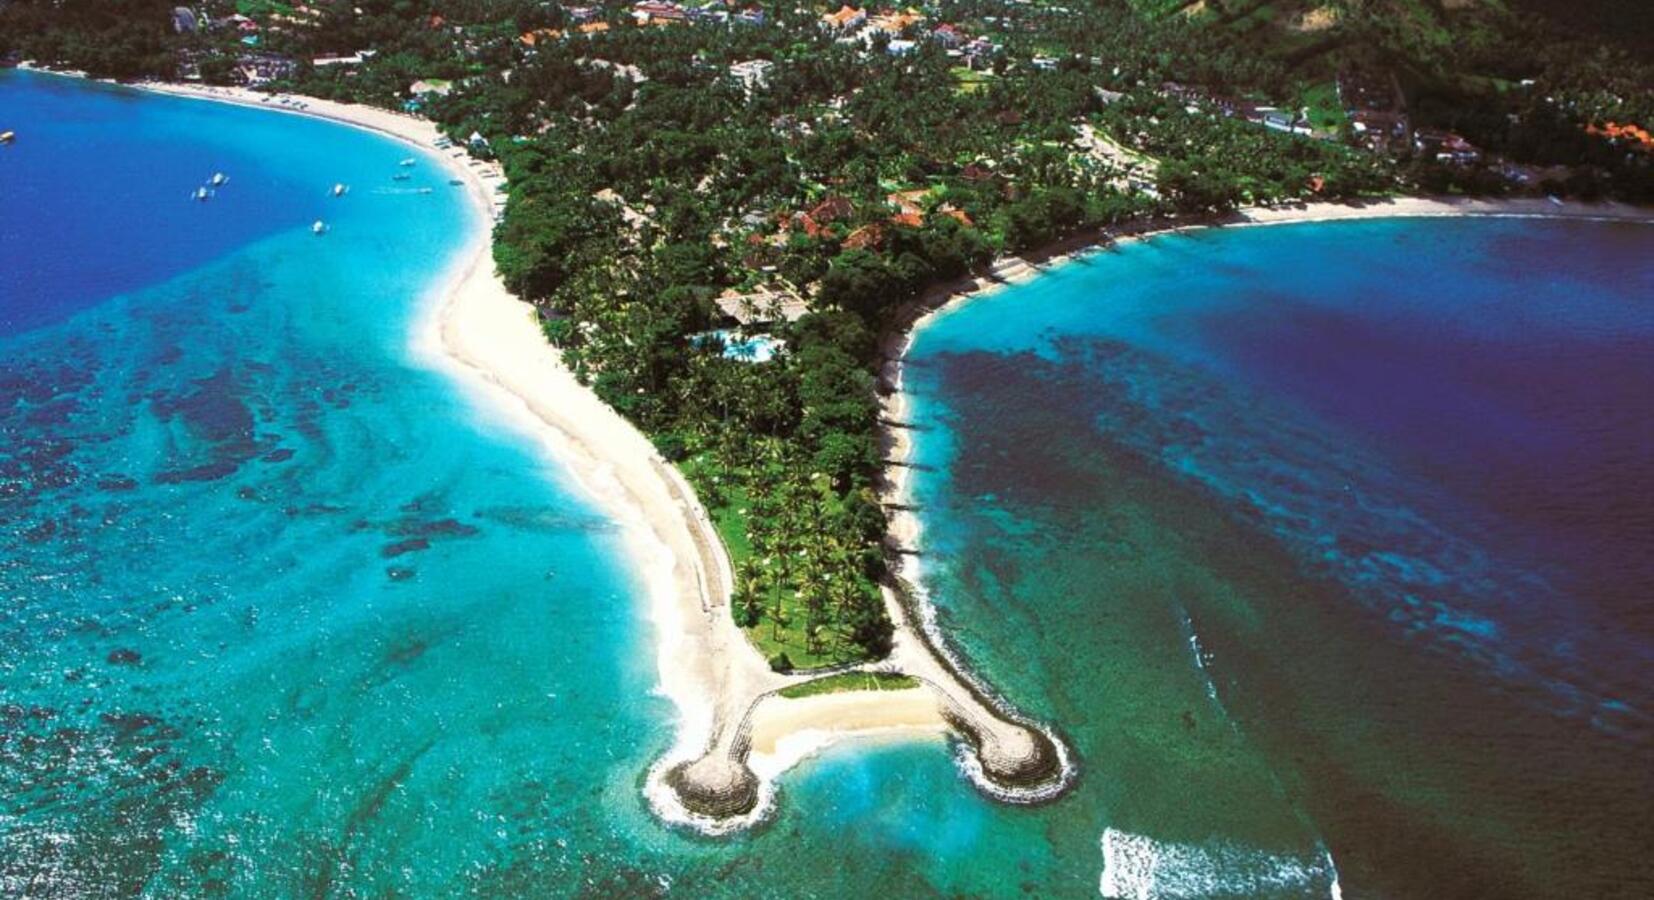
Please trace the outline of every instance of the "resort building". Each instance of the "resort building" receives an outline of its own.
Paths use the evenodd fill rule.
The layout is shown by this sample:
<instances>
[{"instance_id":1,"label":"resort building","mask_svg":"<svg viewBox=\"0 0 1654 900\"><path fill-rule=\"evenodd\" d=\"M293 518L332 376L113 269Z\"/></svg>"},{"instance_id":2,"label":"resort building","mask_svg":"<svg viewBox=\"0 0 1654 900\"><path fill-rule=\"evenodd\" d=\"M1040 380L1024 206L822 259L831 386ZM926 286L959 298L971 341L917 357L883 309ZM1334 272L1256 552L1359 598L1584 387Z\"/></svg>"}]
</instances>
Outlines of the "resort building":
<instances>
[{"instance_id":1,"label":"resort building","mask_svg":"<svg viewBox=\"0 0 1654 900\"><path fill-rule=\"evenodd\" d=\"M794 322L809 312L809 305L797 292L783 285L764 284L743 293L734 289L726 290L716 298L715 303L721 314L726 318L741 326L771 323L779 321Z\"/></svg>"}]
</instances>

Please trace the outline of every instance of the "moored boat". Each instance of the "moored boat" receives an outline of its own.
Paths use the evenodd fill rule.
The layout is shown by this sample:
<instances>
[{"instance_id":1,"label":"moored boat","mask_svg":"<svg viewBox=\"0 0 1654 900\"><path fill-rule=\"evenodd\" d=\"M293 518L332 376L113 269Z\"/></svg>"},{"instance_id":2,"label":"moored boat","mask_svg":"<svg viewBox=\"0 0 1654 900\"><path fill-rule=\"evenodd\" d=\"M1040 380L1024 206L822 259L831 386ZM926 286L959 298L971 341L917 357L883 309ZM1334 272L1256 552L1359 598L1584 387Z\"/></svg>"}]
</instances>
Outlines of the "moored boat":
<instances>
[{"instance_id":1,"label":"moored boat","mask_svg":"<svg viewBox=\"0 0 1654 900\"><path fill-rule=\"evenodd\" d=\"M320 236L324 234L328 231L328 227L323 220L318 219L313 224L311 228L313 234Z\"/></svg>"},{"instance_id":2,"label":"moored boat","mask_svg":"<svg viewBox=\"0 0 1654 900\"><path fill-rule=\"evenodd\" d=\"M16 136L14 131L10 130L0 132L0 144L9 144L13 142Z\"/></svg>"},{"instance_id":3,"label":"moored boat","mask_svg":"<svg viewBox=\"0 0 1654 900\"><path fill-rule=\"evenodd\" d=\"M416 164L416 160L413 158L406 158L400 161L399 165L405 167L410 167Z\"/></svg>"},{"instance_id":4,"label":"moored boat","mask_svg":"<svg viewBox=\"0 0 1654 900\"><path fill-rule=\"evenodd\" d=\"M214 187L225 185L229 180L229 176L221 172L216 172L209 181L209 184Z\"/></svg>"},{"instance_id":5,"label":"moored boat","mask_svg":"<svg viewBox=\"0 0 1654 900\"><path fill-rule=\"evenodd\" d=\"M349 186L342 183L336 183L333 187L331 191L332 196L337 197L343 197L349 190Z\"/></svg>"},{"instance_id":6,"label":"moored boat","mask_svg":"<svg viewBox=\"0 0 1654 900\"><path fill-rule=\"evenodd\" d=\"M192 194L193 199L204 202L210 198L213 194L206 186L200 186Z\"/></svg>"}]
</instances>

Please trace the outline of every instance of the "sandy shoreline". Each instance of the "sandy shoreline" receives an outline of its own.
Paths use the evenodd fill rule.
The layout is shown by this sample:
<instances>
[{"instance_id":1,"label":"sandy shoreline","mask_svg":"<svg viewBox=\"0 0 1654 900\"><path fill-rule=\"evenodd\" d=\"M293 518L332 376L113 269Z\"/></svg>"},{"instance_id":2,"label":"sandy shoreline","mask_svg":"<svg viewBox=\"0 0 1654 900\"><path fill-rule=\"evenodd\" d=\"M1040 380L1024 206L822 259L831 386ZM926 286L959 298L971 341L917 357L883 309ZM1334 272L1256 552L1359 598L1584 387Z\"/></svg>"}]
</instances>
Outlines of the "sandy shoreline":
<instances>
[{"instance_id":1,"label":"sandy shoreline","mask_svg":"<svg viewBox=\"0 0 1654 900\"><path fill-rule=\"evenodd\" d=\"M461 148L436 146L443 135L432 121L386 110L292 95L269 95L245 89L146 81L126 86L157 93L313 117L370 131L403 142L463 181L479 223L449 269L436 279L409 347L419 362L448 373L469 393L489 422L513 427L533 437L578 486L623 527L625 546L645 591L657 650L658 689L679 711L674 748L650 769L645 791L658 814L712 832L734 831L761 819L770 808L775 777L823 747L850 737L936 736L950 729L941 704L929 691L850 693L783 701L775 691L816 676L773 673L727 612L733 571L721 541L689 485L640 432L578 381L540 332L534 307L510 294L492 266L490 226L502 209L504 177L497 165L475 160ZM741 815L717 822L687 809L665 778L677 766L735 751L758 773L758 804Z\"/></svg>"},{"instance_id":2,"label":"sandy shoreline","mask_svg":"<svg viewBox=\"0 0 1654 900\"><path fill-rule=\"evenodd\" d=\"M441 131L428 119L364 106L289 95L269 95L245 89L144 81L124 86L162 94L315 117L403 141L465 183L477 223L451 267L435 280L421 320L410 336L410 350L419 361L448 373L472 396L488 420L530 433L589 496L623 527L624 543L649 599L648 613L655 632L660 693L672 701L679 713L677 741L668 761L682 761L705 751L718 720L741 721L751 699L792 681L770 671L727 613L731 567L723 546L691 488L658 454L648 439L577 380L542 336L533 306L514 297L493 270L490 229L503 204L503 175L496 165L481 163L459 148L438 148ZM720 708L720 697L742 699L740 709ZM35 72L78 78L77 73Z\"/></svg>"},{"instance_id":3,"label":"sandy shoreline","mask_svg":"<svg viewBox=\"0 0 1654 900\"><path fill-rule=\"evenodd\" d=\"M910 464L914 453L913 439L907 426L910 404L903 382L903 363L918 333L933 321L970 301L1030 280L1067 261L1123 243L1168 234L1217 227L1256 227L1286 224L1393 218L1477 217L1555 219L1654 224L1654 209L1615 203L1592 204L1537 198L1482 199L1404 197L1348 203L1321 203L1243 209L1227 215L1192 218L1187 220L1159 219L1078 234L1031 254L996 258L988 275L973 276L933 287L897 312L894 325L882 335L880 444L887 464L879 493L888 515L887 546L897 554L896 576L911 586L922 585L922 530L912 493ZM946 643L933 624L933 606L916 590L919 626L940 647Z\"/></svg>"},{"instance_id":4,"label":"sandy shoreline","mask_svg":"<svg viewBox=\"0 0 1654 900\"><path fill-rule=\"evenodd\" d=\"M647 593L661 693L675 705L679 718L674 748L649 771L644 791L658 815L714 832L736 830L763 817L772 802L775 777L822 747L851 736L930 737L950 732L966 735L977 752L963 761L967 773L988 793L1021 803L1046 799L1067 784L1073 771L1065 749L1050 733L1007 716L1004 703L949 654L922 595L908 608L886 597L897 631L893 654L873 667L904 671L924 681L925 688L896 692L857 692L784 701L774 692L812 677L774 674L728 614L732 568L722 543L691 489L640 432L578 382L540 332L533 307L511 295L493 270L489 227L503 204L503 174L457 148L439 149L435 123L395 112L308 98L278 98L242 89L154 83L134 86L157 92L316 117L375 132L409 144L465 183L480 225L435 286L410 346L423 363L449 373L472 395L489 421L511 425L535 437L557 463L624 529L624 543ZM1254 211L1230 218L1071 239L1036 257L1000 259L991 277L936 288L914 303L885 339L886 420L903 421L908 405L901 387L901 362L914 334L930 317L971 297L1038 274L1040 268L1103 242L1190 227L1426 215L1566 215L1547 200L1476 204L1405 200L1359 206L1320 206ZM919 520L907 509L909 433L900 427L883 428L889 466L881 495L891 507L891 544L908 551L920 548ZM716 819L687 808L682 778L701 776L727 793L751 794L746 808ZM1033 773L1036 756L1061 763L1057 777L1047 767L1030 776L1029 790L994 782L983 771ZM903 581L918 584L918 559L905 553L896 569ZM1621 209L1608 217L1648 220L1649 211Z\"/></svg>"}]
</instances>

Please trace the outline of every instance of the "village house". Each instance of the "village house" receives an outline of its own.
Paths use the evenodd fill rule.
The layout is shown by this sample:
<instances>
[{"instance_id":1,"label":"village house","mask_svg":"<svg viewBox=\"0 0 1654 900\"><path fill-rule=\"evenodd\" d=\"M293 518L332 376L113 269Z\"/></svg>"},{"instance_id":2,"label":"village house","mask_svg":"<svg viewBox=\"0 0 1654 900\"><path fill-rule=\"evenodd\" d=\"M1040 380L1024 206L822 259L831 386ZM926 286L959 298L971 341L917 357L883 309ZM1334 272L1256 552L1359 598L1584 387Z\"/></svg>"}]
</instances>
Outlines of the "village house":
<instances>
[{"instance_id":1,"label":"village house","mask_svg":"<svg viewBox=\"0 0 1654 900\"><path fill-rule=\"evenodd\" d=\"M766 21L766 13L762 8L754 6L738 12L734 17L734 21L738 24L750 26L763 26Z\"/></svg>"},{"instance_id":2,"label":"village house","mask_svg":"<svg viewBox=\"0 0 1654 900\"><path fill-rule=\"evenodd\" d=\"M911 214L923 216L924 211L923 202L930 194L929 189L915 189L911 190L893 192L887 195L887 203L898 210L902 214Z\"/></svg>"},{"instance_id":3,"label":"village house","mask_svg":"<svg viewBox=\"0 0 1654 900\"><path fill-rule=\"evenodd\" d=\"M312 59L311 64L315 67L323 68L341 66L347 67L361 64L374 55L375 51L371 50L363 50L347 56L317 57Z\"/></svg>"},{"instance_id":4,"label":"village house","mask_svg":"<svg viewBox=\"0 0 1654 900\"><path fill-rule=\"evenodd\" d=\"M1352 70L1339 73L1336 80L1337 95L1349 121L1352 133L1359 144L1376 153L1390 153L1406 150L1412 142L1412 131L1400 86L1393 74L1381 75L1363 71Z\"/></svg>"},{"instance_id":5,"label":"village house","mask_svg":"<svg viewBox=\"0 0 1654 900\"><path fill-rule=\"evenodd\" d=\"M632 17L638 25L673 25L686 23L690 16L686 9L676 4L657 0L642 0L633 5Z\"/></svg>"},{"instance_id":6,"label":"village house","mask_svg":"<svg viewBox=\"0 0 1654 900\"><path fill-rule=\"evenodd\" d=\"M821 17L821 27L830 32L844 34L853 32L860 28L867 22L868 16L864 10L856 9L845 5L835 12L826 14Z\"/></svg>"},{"instance_id":7,"label":"village house","mask_svg":"<svg viewBox=\"0 0 1654 900\"><path fill-rule=\"evenodd\" d=\"M447 96L452 90L452 83L446 80L437 79L425 80L414 81L408 88L409 95L418 98L423 98L429 96Z\"/></svg>"},{"instance_id":8,"label":"village house","mask_svg":"<svg viewBox=\"0 0 1654 900\"><path fill-rule=\"evenodd\" d=\"M1369 110L1361 110L1349 115L1350 127L1358 143L1374 152L1388 152L1395 148L1407 147L1411 142L1411 131L1409 119L1404 113Z\"/></svg>"},{"instance_id":9,"label":"village house","mask_svg":"<svg viewBox=\"0 0 1654 900\"><path fill-rule=\"evenodd\" d=\"M828 224L850 218L853 214L853 207L849 200L842 197L834 196L824 200L806 212L795 214L790 221L791 226L802 230L811 238L819 236Z\"/></svg>"},{"instance_id":10,"label":"village house","mask_svg":"<svg viewBox=\"0 0 1654 900\"><path fill-rule=\"evenodd\" d=\"M966 36L955 26L951 24L942 24L932 31L930 37L944 48L950 50L959 48L966 41Z\"/></svg>"},{"instance_id":11,"label":"village house","mask_svg":"<svg viewBox=\"0 0 1654 900\"><path fill-rule=\"evenodd\" d=\"M1621 124L1610 121L1599 127L1593 123L1586 126L1585 131L1589 134L1604 138L1617 145L1624 145L1637 152L1654 152L1654 135L1650 131L1635 124Z\"/></svg>"},{"instance_id":12,"label":"village house","mask_svg":"<svg viewBox=\"0 0 1654 900\"><path fill-rule=\"evenodd\" d=\"M197 18L194 12L188 8L180 6L175 8L171 13L171 24L175 33L182 34L192 34L197 32L198 28Z\"/></svg>"},{"instance_id":13,"label":"village house","mask_svg":"<svg viewBox=\"0 0 1654 900\"><path fill-rule=\"evenodd\" d=\"M757 90L767 86L770 72L775 65L771 60L756 59L730 65L729 73L741 86L749 100Z\"/></svg>"},{"instance_id":14,"label":"village house","mask_svg":"<svg viewBox=\"0 0 1654 900\"><path fill-rule=\"evenodd\" d=\"M925 17L916 13L906 12L897 12L893 13L883 13L868 20L870 31L882 33L892 38L899 37L910 28L923 21Z\"/></svg>"},{"instance_id":15,"label":"village house","mask_svg":"<svg viewBox=\"0 0 1654 900\"><path fill-rule=\"evenodd\" d=\"M563 32L556 29L543 28L526 32L519 36L519 42L531 50L537 47L560 40L563 36Z\"/></svg>"},{"instance_id":16,"label":"village house","mask_svg":"<svg viewBox=\"0 0 1654 900\"><path fill-rule=\"evenodd\" d=\"M1438 129L1419 129L1414 136L1414 151L1421 155L1439 162L1455 165L1473 165L1482 159L1482 151L1457 133Z\"/></svg>"},{"instance_id":17,"label":"village house","mask_svg":"<svg viewBox=\"0 0 1654 900\"><path fill-rule=\"evenodd\" d=\"M1000 46L984 37L977 37L964 45L961 49L968 68L975 70L989 67L1000 52Z\"/></svg>"}]
</instances>

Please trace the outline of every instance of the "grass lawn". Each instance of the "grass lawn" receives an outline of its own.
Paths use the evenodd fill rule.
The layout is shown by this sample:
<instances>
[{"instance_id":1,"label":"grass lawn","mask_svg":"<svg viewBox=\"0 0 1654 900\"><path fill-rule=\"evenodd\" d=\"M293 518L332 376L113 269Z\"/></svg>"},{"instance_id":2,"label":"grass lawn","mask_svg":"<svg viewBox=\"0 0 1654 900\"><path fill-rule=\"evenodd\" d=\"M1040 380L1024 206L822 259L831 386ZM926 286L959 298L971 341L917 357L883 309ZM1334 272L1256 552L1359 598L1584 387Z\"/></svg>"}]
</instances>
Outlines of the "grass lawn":
<instances>
[{"instance_id":1,"label":"grass lawn","mask_svg":"<svg viewBox=\"0 0 1654 900\"><path fill-rule=\"evenodd\" d=\"M1307 108L1310 126L1318 130L1339 130L1346 124L1347 118L1338 97L1336 84L1330 81L1317 84L1305 90L1301 96L1300 102L1303 107Z\"/></svg>"},{"instance_id":2,"label":"grass lawn","mask_svg":"<svg viewBox=\"0 0 1654 900\"><path fill-rule=\"evenodd\" d=\"M805 604L791 588L775 590L763 600L764 614L757 625L742 629L767 661L784 653L796 671L841 665L865 659L856 646L837 647L831 639L820 653L809 652L804 632ZM715 470L707 456L699 455L683 460L678 467L695 488L706 508L737 572L744 561L755 556L749 535L749 498L739 479L724 475L714 482ZM779 597L783 624L778 628L772 618L772 611Z\"/></svg>"},{"instance_id":3,"label":"grass lawn","mask_svg":"<svg viewBox=\"0 0 1654 900\"><path fill-rule=\"evenodd\" d=\"M763 613L758 624L742 629L768 662L785 653L793 671L804 671L866 661L861 648L853 644L838 645L836 636L828 636L819 652L809 652L805 636L806 603L791 587L774 590L763 599ZM780 628L776 627L772 613L779 598L782 616ZM866 585L865 590L876 593L876 588Z\"/></svg>"},{"instance_id":4,"label":"grass lawn","mask_svg":"<svg viewBox=\"0 0 1654 900\"><path fill-rule=\"evenodd\" d=\"M835 674L785 688L780 691L781 696L792 699L831 693L862 691L883 691L908 689L919 686L918 680L910 676L900 674L874 671L870 672L857 671Z\"/></svg>"},{"instance_id":5,"label":"grass lawn","mask_svg":"<svg viewBox=\"0 0 1654 900\"><path fill-rule=\"evenodd\" d=\"M957 83L956 91L961 94L974 92L985 89L986 83L995 77L991 71L974 70L967 67L951 67L950 72Z\"/></svg>"}]
</instances>

